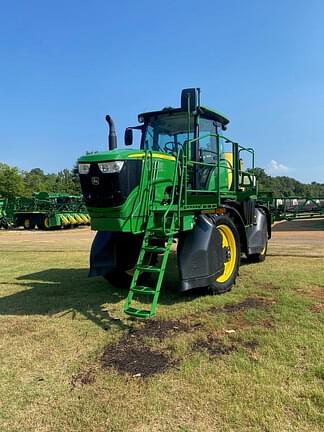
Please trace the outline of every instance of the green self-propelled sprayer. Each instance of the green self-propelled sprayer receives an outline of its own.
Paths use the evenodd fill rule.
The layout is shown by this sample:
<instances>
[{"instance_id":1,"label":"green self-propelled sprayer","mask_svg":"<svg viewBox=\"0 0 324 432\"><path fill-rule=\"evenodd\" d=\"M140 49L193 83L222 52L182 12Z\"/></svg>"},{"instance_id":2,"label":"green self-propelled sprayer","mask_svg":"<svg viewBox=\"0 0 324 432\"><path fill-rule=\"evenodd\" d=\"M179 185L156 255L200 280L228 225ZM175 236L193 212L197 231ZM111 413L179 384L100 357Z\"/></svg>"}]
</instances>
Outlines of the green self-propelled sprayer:
<instances>
[{"instance_id":1,"label":"green self-propelled sprayer","mask_svg":"<svg viewBox=\"0 0 324 432\"><path fill-rule=\"evenodd\" d=\"M249 160L250 168L254 169L254 151L250 148L245 148L223 136L229 120L216 111L200 105L200 89L186 89L182 91L180 108L165 108L159 111L148 112L138 115L139 125L125 129L125 145L130 146L133 141L133 129L140 131L141 137L139 149L118 149L114 124L110 116L105 116L109 126L109 151L86 155L79 159L79 176L84 197L91 219L91 226L97 233L92 245L90 259L90 276L104 276L111 284L130 287L124 310L130 316L145 318L154 316L172 243L176 243L180 291L209 289L212 293L225 293L235 283L242 253L252 262L264 261L271 230L271 221L268 209L257 201L257 183L251 170L244 171L243 161ZM144 298L145 307L139 303Z\"/></svg>"}]
</instances>

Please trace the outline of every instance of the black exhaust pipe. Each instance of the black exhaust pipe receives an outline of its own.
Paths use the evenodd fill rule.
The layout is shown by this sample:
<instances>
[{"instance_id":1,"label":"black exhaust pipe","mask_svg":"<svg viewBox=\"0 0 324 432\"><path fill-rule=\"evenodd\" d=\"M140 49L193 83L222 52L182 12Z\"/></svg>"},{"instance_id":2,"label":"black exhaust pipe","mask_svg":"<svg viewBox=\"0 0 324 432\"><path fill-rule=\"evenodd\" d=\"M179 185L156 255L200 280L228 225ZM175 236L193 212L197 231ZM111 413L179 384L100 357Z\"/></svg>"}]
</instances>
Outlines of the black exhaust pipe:
<instances>
[{"instance_id":1,"label":"black exhaust pipe","mask_svg":"<svg viewBox=\"0 0 324 432\"><path fill-rule=\"evenodd\" d=\"M108 115L107 114L105 118L109 126L108 144L109 150L113 150L117 148L117 139L114 122L113 122L112 118Z\"/></svg>"}]
</instances>

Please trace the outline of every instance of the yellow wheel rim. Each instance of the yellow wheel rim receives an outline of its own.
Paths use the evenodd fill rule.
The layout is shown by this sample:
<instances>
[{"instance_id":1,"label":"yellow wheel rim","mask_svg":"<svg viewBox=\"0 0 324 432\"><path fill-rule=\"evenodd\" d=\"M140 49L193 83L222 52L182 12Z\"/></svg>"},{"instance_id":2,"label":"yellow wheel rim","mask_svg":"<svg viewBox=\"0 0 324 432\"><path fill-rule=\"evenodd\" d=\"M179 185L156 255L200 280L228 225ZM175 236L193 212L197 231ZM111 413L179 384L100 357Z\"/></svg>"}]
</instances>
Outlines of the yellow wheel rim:
<instances>
[{"instance_id":1,"label":"yellow wheel rim","mask_svg":"<svg viewBox=\"0 0 324 432\"><path fill-rule=\"evenodd\" d=\"M223 283L229 280L233 273L235 266L237 255L237 250L235 238L233 232L229 226L225 225L218 225L217 228L221 234L222 240L222 247L227 249L227 259L224 265L224 270L223 274L219 276L215 281L219 283Z\"/></svg>"},{"instance_id":2,"label":"yellow wheel rim","mask_svg":"<svg viewBox=\"0 0 324 432\"><path fill-rule=\"evenodd\" d=\"M49 228L49 221L48 217L45 217L44 222L44 226L45 228Z\"/></svg>"}]
</instances>

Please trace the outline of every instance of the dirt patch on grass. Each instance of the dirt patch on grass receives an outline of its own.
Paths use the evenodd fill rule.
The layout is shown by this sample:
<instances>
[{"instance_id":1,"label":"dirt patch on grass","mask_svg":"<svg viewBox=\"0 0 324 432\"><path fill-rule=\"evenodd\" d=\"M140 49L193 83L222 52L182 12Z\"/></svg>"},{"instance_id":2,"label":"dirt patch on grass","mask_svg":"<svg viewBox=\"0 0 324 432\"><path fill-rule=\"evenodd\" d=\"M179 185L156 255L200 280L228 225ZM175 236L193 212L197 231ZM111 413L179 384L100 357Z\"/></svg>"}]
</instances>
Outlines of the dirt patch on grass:
<instances>
[{"instance_id":1,"label":"dirt patch on grass","mask_svg":"<svg viewBox=\"0 0 324 432\"><path fill-rule=\"evenodd\" d=\"M259 297L249 297L239 303L229 304L224 305L222 308L218 307L213 307L209 309L209 312L217 312L234 313L251 309L266 309L272 305L276 303L276 300L267 298Z\"/></svg>"},{"instance_id":2,"label":"dirt patch on grass","mask_svg":"<svg viewBox=\"0 0 324 432\"><path fill-rule=\"evenodd\" d=\"M310 307L311 312L317 313L324 312L324 303L318 303L320 304L315 304Z\"/></svg>"},{"instance_id":3,"label":"dirt patch on grass","mask_svg":"<svg viewBox=\"0 0 324 432\"><path fill-rule=\"evenodd\" d=\"M134 341L129 344L131 345L125 345L125 340L120 340L120 341L107 347L101 359L101 363L104 368L108 368L113 367L122 373L126 373L130 374L134 377L141 377L145 378L164 371L172 365L175 364L164 353L153 350L144 345L134 345Z\"/></svg>"},{"instance_id":4,"label":"dirt patch on grass","mask_svg":"<svg viewBox=\"0 0 324 432\"><path fill-rule=\"evenodd\" d=\"M310 306L309 310L315 313L319 313L324 311L324 287L317 285L312 285L308 286L305 286L305 288L300 288L295 291L300 295L309 299L317 301L316 302L316 303Z\"/></svg>"},{"instance_id":5,"label":"dirt patch on grass","mask_svg":"<svg viewBox=\"0 0 324 432\"><path fill-rule=\"evenodd\" d=\"M230 313L247 310L250 309L265 309L277 302L273 299L263 298L259 297L253 298L255 297L249 297L242 301L242 302L234 304L228 304L223 307L223 311Z\"/></svg>"},{"instance_id":6,"label":"dirt patch on grass","mask_svg":"<svg viewBox=\"0 0 324 432\"><path fill-rule=\"evenodd\" d=\"M246 319L243 313L233 314L227 318L226 323L226 328L230 329L234 329L235 331L239 330L243 330L252 327L252 323Z\"/></svg>"},{"instance_id":7,"label":"dirt patch on grass","mask_svg":"<svg viewBox=\"0 0 324 432\"><path fill-rule=\"evenodd\" d=\"M131 337L138 339L149 338L158 338L161 342L166 336L171 336L177 333L182 332L193 331L193 327L181 321L177 320L151 320L145 322L143 326L136 328L130 330Z\"/></svg>"},{"instance_id":8,"label":"dirt patch on grass","mask_svg":"<svg viewBox=\"0 0 324 432\"><path fill-rule=\"evenodd\" d=\"M72 375L71 383L71 390L75 389L78 386L80 386L92 384L95 382L95 371L92 369L86 369L88 370L81 371L74 375Z\"/></svg>"},{"instance_id":9,"label":"dirt patch on grass","mask_svg":"<svg viewBox=\"0 0 324 432\"><path fill-rule=\"evenodd\" d=\"M108 368L112 367L122 373L130 374L134 377L141 377L145 378L163 372L175 364L174 360L170 359L166 353L151 349L145 343L145 338L155 338L161 341L168 336L192 330L196 327L191 327L186 323L176 320L151 320L145 322L142 326L130 329L128 333L123 336L120 340L115 343L108 345L105 349L101 359L101 364L103 368Z\"/></svg>"},{"instance_id":10,"label":"dirt patch on grass","mask_svg":"<svg viewBox=\"0 0 324 432\"><path fill-rule=\"evenodd\" d=\"M324 303L324 287L317 285L311 285L313 286L308 286L304 288L299 289L295 290L301 295L309 298L315 300L317 300Z\"/></svg>"},{"instance_id":11,"label":"dirt patch on grass","mask_svg":"<svg viewBox=\"0 0 324 432\"><path fill-rule=\"evenodd\" d=\"M259 327L269 330L274 328L275 326L274 320L271 317L263 319L257 318L252 321L247 319L244 315L244 311L239 312L231 315L227 318L226 323L226 329L232 329L238 331L252 328Z\"/></svg>"},{"instance_id":12,"label":"dirt patch on grass","mask_svg":"<svg viewBox=\"0 0 324 432\"><path fill-rule=\"evenodd\" d=\"M275 326L274 320L271 318L267 318L262 320L261 320L257 322L257 326L258 325L264 328L269 329L273 329Z\"/></svg>"},{"instance_id":13,"label":"dirt patch on grass","mask_svg":"<svg viewBox=\"0 0 324 432\"><path fill-rule=\"evenodd\" d=\"M199 352L203 351L208 353L211 357L215 357L229 354L234 351L238 349L237 345L233 343L227 344L220 338L212 334L208 334L206 339L200 339L195 342L192 347L192 351Z\"/></svg>"},{"instance_id":14,"label":"dirt patch on grass","mask_svg":"<svg viewBox=\"0 0 324 432\"><path fill-rule=\"evenodd\" d=\"M212 334L208 334L206 339L200 339L195 342L192 347L192 352L207 352L210 357L217 357L230 354L236 351L241 347L245 348L248 351L254 353L259 345L257 339L245 340L241 338L236 338L228 342L225 341L221 338L216 335Z\"/></svg>"},{"instance_id":15,"label":"dirt patch on grass","mask_svg":"<svg viewBox=\"0 0 324 432\"><path fill-rule=\"evenodd\" d=\"M257 348L259 344L258 343L255 339L250 339L252 340L242 341L241 340L241 345L245 348L249 350L254 352Z\"/></svg>"},{"instance_id":16,"label":"dirt patch on grass","mask_svg":"<svg viewBox=\"0 0 324 432\"><path fill-rule=\"evenodd\" d=\"M191 323L190 325L182 321L176 320L150 320L137 327L132 328L126 333L116 342L111 344L106 347L100 360L101 364L104 369L113 368L123 374L129 374L134 377L139 377L146 378L156 374L161 373L174 366L177 362L171 358L169 354L172 350L167 349L168 352L149 347L145 339L154 338L160 342L166 338L172 336L186 332L193 332L202 327L200 323ZM229 354L235 351L242 346L252 351L257 345L256 341L245 342L237 341L224 342L223 338L214 333L196 341L192 347L192 352L198 352L205 351L212 357L216 357ZM234 328L242 328L252 326L241 315L244 310L251 308L264 308L274 303L272 299L256 298L247 298L243 302L232 305L227 305L222 308L215 308L217 312L221 311L230 312L239 312L230 316L237 324ZM261 322L261 326L270 327L268 320L265 323ZM260 325L259 321L255 324Z\"/></svg>"},{"instance_id":17,"label":"dirt patch on grass","mask_svg":"<svg viewBox=\"0 0 324 432\"><path fill-rule=\"evenodd\" d=\"M272 291L280 289L271 282L267 282L269 283L263 283L258 287L262 289Z\"/></svg>"}]
</instances>

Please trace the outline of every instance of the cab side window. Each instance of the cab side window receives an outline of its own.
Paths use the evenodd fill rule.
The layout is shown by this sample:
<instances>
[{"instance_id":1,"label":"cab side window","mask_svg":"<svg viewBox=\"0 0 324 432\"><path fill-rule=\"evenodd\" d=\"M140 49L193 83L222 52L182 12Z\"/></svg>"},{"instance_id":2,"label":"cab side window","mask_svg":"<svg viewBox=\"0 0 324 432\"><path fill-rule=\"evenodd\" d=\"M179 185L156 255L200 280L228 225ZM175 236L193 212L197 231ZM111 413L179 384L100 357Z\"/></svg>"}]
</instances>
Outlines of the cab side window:
<instances>
[{"instance_id":1,"label":"cab side window","mask_svg":"<svg viewBox=\"0 0 324 432\"><path fill-rule=\"evenodd\" d=\"M199 143L200 161L205 163L209 163L213 164L217 162L217 144L215 135L217 132L216 122L212 120L208 119L201 118L199 126L199 136L200 138ZM211 134L215 136L211 136Z\"/></svg>"}]
</instances>

